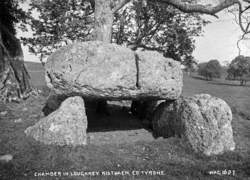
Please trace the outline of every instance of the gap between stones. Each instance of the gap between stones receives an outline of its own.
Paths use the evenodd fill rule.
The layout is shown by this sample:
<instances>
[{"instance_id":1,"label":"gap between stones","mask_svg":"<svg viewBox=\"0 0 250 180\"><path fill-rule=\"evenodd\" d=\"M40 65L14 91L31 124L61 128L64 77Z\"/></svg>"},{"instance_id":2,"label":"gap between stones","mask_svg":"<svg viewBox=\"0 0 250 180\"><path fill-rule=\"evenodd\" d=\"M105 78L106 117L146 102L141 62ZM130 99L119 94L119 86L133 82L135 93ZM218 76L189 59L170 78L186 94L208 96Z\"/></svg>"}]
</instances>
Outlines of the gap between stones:
<instances>
[{"instance_id":1,"label":"gap between stones","mask_svg":"<svg viewBox=\"0 0 250 180\"><path fill-rule=\"evenodd\" d=\"M135 51L134 53L135 58L136 72L137 70L136 75L136 86L139 90L141 88L139 82L139 75L140 71L139 66L139 62L140 60L138 55Z\"/></svg>"}]
</instances>

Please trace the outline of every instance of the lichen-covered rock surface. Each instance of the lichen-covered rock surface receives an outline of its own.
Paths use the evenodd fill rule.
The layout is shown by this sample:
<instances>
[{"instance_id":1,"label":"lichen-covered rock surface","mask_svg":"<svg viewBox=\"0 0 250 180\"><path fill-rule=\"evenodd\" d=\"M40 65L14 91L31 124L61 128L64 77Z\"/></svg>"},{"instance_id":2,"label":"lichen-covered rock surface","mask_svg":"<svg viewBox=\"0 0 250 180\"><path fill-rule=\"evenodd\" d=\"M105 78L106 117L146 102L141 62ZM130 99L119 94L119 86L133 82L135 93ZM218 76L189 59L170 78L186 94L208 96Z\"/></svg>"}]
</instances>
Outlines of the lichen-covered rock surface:
<instances>
[{"instance_id":1,"label":"lichen-covered rock surface","mask_svg":"<svg viewBox=\"0 0 250 180\"><path fill-rule=\"evenodd\" d=\"M182 91L182 87L183 83L182 74L179 62L173 60L169 58L166 58L159 53L155 51L136 51L136 55L138 62L138 84L140 89L139 96L163 97L159 99L169 99L167 100L177 99L180 95Z\"/></svg>"},{"instance_id":2,"label":"lichen-covered rock surface","mask_svg":"<svg viewBox=\"0 0 250 180\"><path fill-rule=\"evenodd\" d=\"M212 96L207 94L199 94L194 96L190 97L181 98L175 101L169 102L165 102L160 104L155 111L153 117L153 125L154 133L157 137L159 136L168 137L175 136L183 138L187 143L195 152L207 155L211 155L220 154L226 151L231 151L235 149L235 143L233 137L232 124L231 126L232 118L232 113L230 108L227 103L223 100Z\"/></svg>"},{"instance_id":3,"label":"lichen-covered rock surface","mask_svg":"<svg viewBox=\"0 0 250 180\"><path fill-rule=\"evenodd\" d=\"M42 142L46 144L65 145L70 145L74 146L81 145L87 145L87 136L86 132L87 126L87 118L85 112L84 102L82 98L78 96L74 97L71 97L64 100L58 110L55 111L47 116L43 118L33 126L29 127L25 130L26 135L33 137L36 140Z\"/></svg>"},{"instance_id":4,"label":"lichen-covered rock surface","mask_svg":"<svg viewBox=\"0 0 250 180\"><path fill-rule=\"evenodd\" d=\"M231 122L232 120L232 113L230 108L228 104L223 100L219 98L206 94L199 94L194 96L186 98L182 102L178 113L180 116L179 118L184 128L180 130L189 143L196 152L200 152L206 155L220 154L226 151L230 151L235 149L235 143L233 139L233 134Z\"/></svg>"},{"instance_id":5,"label":"lichen-covered rock surface","mask_svg":"<svg viewBox=\"0 0 250 180\"><path fill-rule=\"evenodd\" d=\"M180 96L182 89L182 72L179 63L171 59L163 57L162 55L156 52L140 51L135 52L125 47L98 41L89 41L85 42L79 42L63 47L54 53L49 57L45 67L46 71L46 80L49 87L53 89L58 93L63 94L78 94L84 97L91 98L111 100L131 99L176 99Z\"/></svg>"}]
</instances>

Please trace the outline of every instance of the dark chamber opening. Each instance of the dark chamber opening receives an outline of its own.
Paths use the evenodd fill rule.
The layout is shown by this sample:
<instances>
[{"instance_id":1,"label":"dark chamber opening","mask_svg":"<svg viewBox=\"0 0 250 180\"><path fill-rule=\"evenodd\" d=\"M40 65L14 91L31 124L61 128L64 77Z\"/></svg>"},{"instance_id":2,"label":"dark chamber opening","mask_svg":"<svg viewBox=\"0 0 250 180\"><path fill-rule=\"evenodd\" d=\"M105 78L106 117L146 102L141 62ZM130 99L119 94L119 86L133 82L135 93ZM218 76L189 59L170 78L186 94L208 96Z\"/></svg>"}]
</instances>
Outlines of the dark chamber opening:
<instances>
[{"instance_id":1,"label":"dark chamber opening","mask_svg":"<svg viewBox=\"0 0 250 180\"><path fill-rule=\"evenodd\" d=\"M121 130L134 130L143 128L147 130L151 131L151 123L143 118L139 118L131 113L131 101L107 101L107 102L106 106L102 103L106 101L90 100L84 99L86 115L87 115L88 125L87 132L101 132ZM48 98L46 105L43 108L43 112L45 116L49 115L49 114L58 109L62 102L69 96L65 95L53 95Z\"/></svg>"},{"instance_id":2,"label":"dark chamber opening","mask_svg":"<svg viewBox=\"0 0 250 180\"><path fill-rule=\"evenodd\" d=\"M103 112L98 112L96 111L96 107L88 103L85 103L86 108L86 112L88 120L88 127L87 132L103 132L107 131L126 130L133 130L145 128L144 129L150 130L150 126L145 123L147 121L138 118L132 114L130 110L130 106L124 106L117 101L118 102L108 102L107 108L108 112L109 113Z\"/></svg>"}]
</instances>

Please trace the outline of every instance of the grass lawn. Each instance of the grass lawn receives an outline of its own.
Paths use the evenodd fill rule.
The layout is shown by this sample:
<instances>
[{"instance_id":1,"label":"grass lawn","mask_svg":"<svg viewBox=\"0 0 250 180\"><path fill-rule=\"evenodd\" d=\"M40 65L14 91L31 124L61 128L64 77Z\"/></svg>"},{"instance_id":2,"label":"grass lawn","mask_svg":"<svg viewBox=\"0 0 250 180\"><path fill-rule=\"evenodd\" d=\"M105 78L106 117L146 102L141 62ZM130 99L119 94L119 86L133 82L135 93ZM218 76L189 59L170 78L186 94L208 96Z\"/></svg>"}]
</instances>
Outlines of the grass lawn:
<instances>
[{"instance_id":1,"label":"grass lawn","mask_svg":"<svg viewBox=\"0 0 250 180\"><path fill-rule=\"evenodd\" d=\"M84 147L73 147L65 146L61 147L42 144L25 135L24 130L38 121L43 117L41 110L46 101L46 96L33 97L19 104L11 103L5 105L0 103L0 112L6 111L9 113L0 116L0 155L9 154L13 154L13 160L8 163L0 163L0 180L7 180L60 179L135 179L150 179L189 180L234 179L245 180L250 179L250 85L242 87L233 82L223 80L205 81L195 77L184 76L183 96L187 96L199 93L208 93L225 100L231 106L233 113L233 121L232 123L236 145L236 150L233 152L228 152L222 155L207 157L196 154L186 147L186 143L180 139L174 138L163 139L163 138L154 139L149 131L140 126L140 122L129 114L121 113L115 113L111 115L113 117L98 117L109 126L108 118L112 119L116 123L117 127L122 126L127 128L123 129L120 128L107 131L89 132L90 144ZM45 85L42 71L35 65L31 65L27 68L30 70L33 83L36 87L41 88ZM51 172L53 171L66 172L70 173L60 177L44 176L35 177L38 172ZM104 174L95 176L73 176L73 171L81 171L83 172L96 171ZM126 175L108 175L111 171L124 172ZM153 170L161 174L155 175L150 175L148 170ZM228 174L231 170L231 175L216 175L216 173L227 172ZM15 121L21 117L21 121Z\"/></svg>"}]
</instances>

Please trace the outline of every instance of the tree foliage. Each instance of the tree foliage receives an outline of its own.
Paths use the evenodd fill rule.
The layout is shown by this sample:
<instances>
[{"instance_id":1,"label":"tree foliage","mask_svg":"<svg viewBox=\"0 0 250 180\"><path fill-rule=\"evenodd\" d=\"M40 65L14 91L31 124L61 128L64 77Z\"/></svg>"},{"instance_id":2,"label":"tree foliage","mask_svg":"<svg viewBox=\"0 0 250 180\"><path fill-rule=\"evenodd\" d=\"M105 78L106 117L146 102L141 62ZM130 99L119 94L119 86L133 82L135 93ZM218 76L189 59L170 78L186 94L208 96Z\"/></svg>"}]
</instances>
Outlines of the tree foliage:
<instances>
[{"instance_id":1,"label":"tree foliage","mask_svg":"<svg viewBox=\"0 0 250 180\"><path fill-rule=\"evenodd\" d=\"M227 71L228 74L227 79L232 80L239 80L242 86L243 85L244 85L249 78L250 80L250 57L246 57L241 55L239 56L238 56L234 59L231 62Z\"/></svg>"},{"instance_id":2,"label":"tree foliage","mask_svg":"<svg viewBox=\"0 0 250 180\"><path fill-rule=\"evenodd\" d=\"M9 31L11 33L15 35L16 33L15 25L16 27L17 23L21 23L21 28L24 27L24 23L26 23L26 19L27 17L25 12L20 8L19 3L23 1L22 0L18 1L19 0L3 0L5 1L0 1L0 19L1 25L4 25Z\"/></svg>"},{"instance_id":3,"label":"tree foliage","mask_svg":"<svg viewBox=\"0 0 250 180\"><path fill-rule=\"evenodd\" d=\"M194 49L194 37L201 34L203 25L207 23L198 14L186 14L168 5L163 5L159 3L149 3L145 6L142 1L136 0L114 14L114 19L112 41L118 44L123 44L131 46L135 49L140 48L154 50L164 53L165 56L174 58L176 60L186 62L193 60L192 53ZM47 0L42 1L36 1L32 2L30 12L35 11L40 15L36 18L31 16L30 24L34 33L32 38L23 38L24 42L29 46L31 51L40 56L41 59L52 52L59 47L76 40L89 40L91 32L93 32L94 12L93 6L90 1L85 0L73 0L63 1L57 0L53 1Z\"/></svg>"},{"instance_id":4,"label":"tree foliage","mask_svg":"<svg viewBox=\"0 0 250 180\"><path fill-rule=\"evenodd\" d=\"M206 63L202 63L198 65L198 74L206 78L206 80L212 80L214 78L220 78L221 76L222 68L218 60L210 60L210 61Z\"/></svg>"},{"instance_id":5,"label":"tree foliage","mask_svg":"<svg viewBox=\"0 0 250 180\"><path fill-rule=\"evenodd\" d=\"M113 29L113 41L119 44L123 44L130 45L133 49L142 48L142 49L155 50L163 53L165 57L170 57L178 61L187 62L193 60L192 53L195 47L193 42L195 42L194 37L201 35L202 29L203 26L209 22L202 19L199 15L195 14L187 14L180 11L167 4L162 4L158 2L150 3L144 6L143 1L138 1L134 1L123 10L115 14L115 19Z\"/></svg>"},{"instance_id":6,"label":"tree foliage","mask_svg":"<svg viewBox=\"0 0 250 180\"><path fill-rule=\"evenodd\" d=\"M6 0L4 1L0 1L0 30L2 39L4 43L4 46L9 50L11 50L12 51L8 53L10 53L15 51L16 47L12 47L11 40L17 38L15 37L16 33L16 27L18 23L21 28L25 27L26 19L27 17L24 11L20 8L17 0Z\"/></svg>"},{"instance_id":7,"label":"tree foliage","mask_svg":"<svg viewBox=\"0 0 250 180\"><path fill-rule=\"evenodd\" d=\"M30 5L29 14L29 24L33 32L33 36L29 38L22 38L24 43L29 46L30 51L34 53L39 56L41 60L52 52L56 49L62 46L77 40L84 40L88 37L91 32L93 24L93 9L89 1L81 0L69 0L65 1L57 0L44 0L42 1L32 1Z\"/></svg>"}]
</instances>

